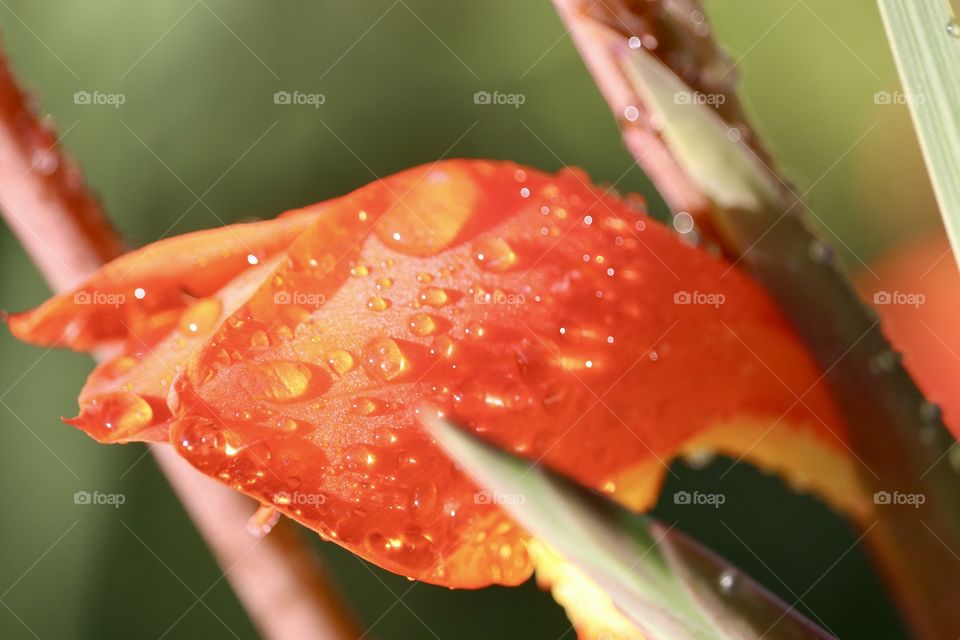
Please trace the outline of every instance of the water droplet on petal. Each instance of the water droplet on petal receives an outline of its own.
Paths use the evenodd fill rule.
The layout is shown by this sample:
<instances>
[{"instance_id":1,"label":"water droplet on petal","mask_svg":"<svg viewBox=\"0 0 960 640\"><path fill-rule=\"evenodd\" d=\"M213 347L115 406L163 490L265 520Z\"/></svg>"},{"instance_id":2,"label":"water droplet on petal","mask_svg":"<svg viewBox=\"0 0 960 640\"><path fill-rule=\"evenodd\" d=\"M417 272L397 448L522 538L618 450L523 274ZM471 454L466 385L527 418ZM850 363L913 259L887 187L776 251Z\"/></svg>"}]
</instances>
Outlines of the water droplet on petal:
<instances>
[{"instance_id":1,"label":"water droplet on petal","mask_svg":"<svg viewBox=\"0 0 960 640\"><path fill-rule=\"evenodd\" d=\"M515 265L517 261L517 256L512 247L503 239L492 237L488 237L478 241L472 249L474 260L483 268L490 271L504 271Z\"/></svg>"},{"instance_id":2,"label":"water droplet on petal","mask_svg":"<svg viewBox=\"0 0 960 640\"><path fill-rule=\"evenodd\" d=\"M367 303L367 307L372 310L377 312L384 311L390 307L391 305L390 301L382 297L378 296L375 296L368 299Z\"/></svg>"},{"instance_id":3,"label":"water droplet on petal","mask_svg":"<svg viewBox=\"0 0 960 640\"><path fill-rule=\"evenodd\" d=\"M408 371L410 367L409 361L395 341L388 338L381 338L370 341L364 348L364 363L370 371L385 381L390 381L400 376Z\"/></svg>"},{"instance_id":4,"label":"water droplet on petal","mask_svg":"<svg viewBox=\"0 0 960 640\"><path fill-rule=\"evenodd\" d=\"M408 327L413 334L421 337L425 337L431 335L437 331L437 324L433 317L424 313L417 313L410 316L408 323Z\"/></svg>"},{"instance_id":5,"label":"water droplet on petal","mask_svg":"<svg viewBox=\"0 0 960 640\"><path fill-rule=\"evenodd\" d=\"M321 393L325 387L321 372L303 363L292 361L274 361L256 365L256 372L253 377L251 390L256 399L283 402L294 401Z\"/></svg>"},{"instance_id":6,"label":"water droplet on petal","mask_svg":"<svg viewBox=\"0 0 960 640\"><path fill-rule=\"evenodd\" d=\"M296 421L288 417L279 417L277 421L276 425L279 430L287 432L291 432L296 431L299 427L299 423Z\"/></svg>"},{"instance_id":7,"label":"water droplet on petal","mask_svg":"<svg viewBox=\"0 0 960 640\"><path fill-rule=\"evenodd\" d=\"M448 336L439 336L433 340L431 347L431 354L435 356L447 358L451 357L453 355L455 347L455 341Z\"/></svg>"},{"instance_id":8,"label":"water droplet on petal","mask_svg":"<svg viewBox=\"0 0 960 640\"><path fill-rule=\"evenodd\" d=\"M115 440L122 440L134 437L142 429L148 426L153 418L153 409L141 396L132 393L112 392L93 397L83 405L80 416L67 422L76 426L89 429L100 437Z\"/></svg>"},{"instance_id":9,"label":"water droplet on petal","mask_svg":"<svg viewBox=\"0 0 960 640\"><path fill-rule=\"evenodd\" d=\"M368 397L357 397L351 404L351 409L356 415L370 416L375 414L379 410L380 406L376 400Z\"/></svg>"},{"instance_id":10,"label":"water droplet on petal","mask_svg":"<svg viewBox=\"0 0 960 640\"><path fill-rule=\"evenodd\" d=\"M948 22L946 29L948 34L949 35L954 38L960 39L960 24L957 20L953 19Z\"/></svg>"},{"instance_id":11,"label":"water droplet on petal","mask_svg":"<svg viewBox=\"0 0 960 640\"><path fill-rule=\"evenodd\" d=\"M355 362L353 356L348 352L344 350L336 350L326 354L326 362L337 375L342 376L352 370L355 366Z\"/></svg>"},{"instance_id":12,"label":"water droplet on petal","mask_svg":"<svg viewBox=\"0 0 960 640\"><path fill-rule=\"evenodd\" d=\"M446 291L442 289L434 287L430 287L421 290L419 296L420 302L435 307L443 307L448 303L449 297Z\"/></svg>"},{"instance_id":13,"label":"water droplet on petal","mask_svg":"<svg viewBox=\"0 0 960 640\"><path fill-rule=\"evenodd\" d=\"M376 430L374 434L374 439L379 446L386 447L395 445L399 439L396 432L389 428L384 427Z\"/></svg>"}]
</instances>

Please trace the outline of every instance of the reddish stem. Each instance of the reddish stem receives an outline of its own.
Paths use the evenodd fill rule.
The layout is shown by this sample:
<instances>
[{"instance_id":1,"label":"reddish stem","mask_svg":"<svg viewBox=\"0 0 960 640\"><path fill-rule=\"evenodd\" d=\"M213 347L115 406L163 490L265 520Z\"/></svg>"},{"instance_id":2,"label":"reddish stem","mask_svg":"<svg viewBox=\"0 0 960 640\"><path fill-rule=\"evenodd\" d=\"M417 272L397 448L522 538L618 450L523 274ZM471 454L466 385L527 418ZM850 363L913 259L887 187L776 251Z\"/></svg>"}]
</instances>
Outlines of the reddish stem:
<instances>
[{"instance_id":1,"label":"reddish stem","mask_svg":"<svg viewBox=\"0 0 960 640\"><path fill-rule=\"evenodd\" d=\"M301 638L347 639L359 637L358 629L337 590L325 582L321 565L301 535L288 523L282 523L268 536L257 539L248 533L246 524L255 504L198 472L166 445L153 448L156 461L181 500L256 627L264 637L278 639ZM0 207L2 214L50 285L58 291L72 288L108 260L123 252L123 245L105 217L98 201L89 193L79 170L60 148L53 133L37 121L10 70L5 57L0 52Z\"/></svg>"}]
</instances>

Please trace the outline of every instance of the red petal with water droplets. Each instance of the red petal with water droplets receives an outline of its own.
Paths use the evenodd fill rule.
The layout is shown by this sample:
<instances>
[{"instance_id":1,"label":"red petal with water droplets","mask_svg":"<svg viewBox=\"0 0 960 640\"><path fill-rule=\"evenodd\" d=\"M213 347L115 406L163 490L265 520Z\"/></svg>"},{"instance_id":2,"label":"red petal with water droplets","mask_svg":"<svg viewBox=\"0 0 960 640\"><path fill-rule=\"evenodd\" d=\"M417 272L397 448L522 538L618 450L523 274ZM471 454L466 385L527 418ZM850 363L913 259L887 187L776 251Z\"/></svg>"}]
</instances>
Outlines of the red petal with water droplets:
<instances>
[{"instance_id":1,"label":"red petal with water droplets","mask_svg":"<svg viewBox=\"0 0 960 640\"><path fill-rule=\"evenodd\" d=\"M443 455L419 427L415 411L427 402L492 442L547 465L634 508L650 507L671 458L717 451L747 458L824 492L841 506L856 507L853 472L844 453L839 423L815 367L763 290L727 263L681 242L646 215L638 198L621 199L592 187L582 173L568 170L553 176L509 163L455 160L405 171L329 203L309 227L290 235L276 266L250 296L230 311L185 362L169 400L171 441L195 467L283 511L326 537L392 571L448 586L472 587L525 581L531 570L523 533ZM181 338L182 304L174 321L156 332L166 340ZM127 411L127 439L136 438L139 405Z\"/></svg>"},{"instance_id":2,"label":"red petal with water droplets","mask_svg":"<svg viewBox=\"0 0 960 640\"><path fill-rule=\"evenodd\" d=\"M619 199L596 190L574 171L551 176L505 163L460 161L412 170L344 197L290 247L286 263L206 345L177 385L183 403L194 407L172 429L180 452L200 469L262 499L379 565L423 580L459 586L521 582L530 571L522 533L446 459L417 426L416 407L429 402L484 437L639 508L649 507L670 458L707 447L742 454L754 448L762 459L764 440L809 439L839 458L838 419L817 381L818 373L769 300L755 284L705 252L683 246L671 233ZM768 463L783 466L802 451L787 451ZM739 429L740 438L725 438L723 429Z\"/></svg>"},{"instance_id":3,"label":"red petal with water droplets","mask_svg":"<svg viewBox=\"0 0 960 640\"><path fill-rule=\"evenodd\" d=\"M9 317L9 327L15 336L29 342L71 347L80 350L97 349L103 361L94 369L79 397L80 414L67 422L79 427L100 442L167 441L171 412L166 403L172 381L189 356L207 339L220 322L242 305L275 264L277 254L316 219L324 204L289 213L275 220L194 233L157 242L111 262L75 290L55 297L36 309Z\"/></svg>"},{"instance_id":4,"label":"red petal with water droplets","mask_svg":"<svg viewBox=\"0 0 960 640\"><path fill-rule=\"evenodd\" d=\"M290 212L274 220L247 224L240 224L192 233L159 241L120 257L102 268L75 290L52 298L36 309L9 316L8 323L12 333L21 340L40 345L56 345L84 351L127 339L131 333L163 334L176 324L178 313L197 299L213 295L254 263L264 260L286 249L290 242L315 220L325 205L318 205Z\"/></svg>"}]
</instances>

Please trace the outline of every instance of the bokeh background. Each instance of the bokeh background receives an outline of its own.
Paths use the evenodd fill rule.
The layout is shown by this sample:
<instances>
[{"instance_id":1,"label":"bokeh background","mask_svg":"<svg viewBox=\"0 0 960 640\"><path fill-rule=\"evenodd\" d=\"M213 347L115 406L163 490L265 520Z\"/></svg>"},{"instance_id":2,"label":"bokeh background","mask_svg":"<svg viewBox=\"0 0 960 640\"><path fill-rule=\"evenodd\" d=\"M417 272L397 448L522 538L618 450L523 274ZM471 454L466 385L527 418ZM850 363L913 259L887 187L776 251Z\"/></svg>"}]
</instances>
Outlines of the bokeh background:
<instances>
[{"instance_id":1,"label":"bokeh background","mask_svg":"<svg viewBox=\"0 0 960 640\"><path fill-rule=\"evenodd\" d=\"M645 194L661 217L666 210L620 144L616 127L547 0L463 2L428 0L307 1L166 0L162 2L1 0L0 25L14 68L54 119L116 225L133 246L187 231L258 217L338 195L380 176L447 155L507 158L547 169L579 164L598 181ZM75 413L75 396L92 364L86 357L20 345L0 330L0 638L254 638L256 634L171 491L141 445L102 447L58 419ZM904 104L876 104L875 93L900 89L873 0L715 0L705 3L719 35L740 67L747 104L800 192L806 191L824 234L851 271L864 274L883 252L937 229L936 211ZM737 563L771 589L845 638L901 638L905 635L851 527L819 503L742 464L720 481L730 461L718 460L697 471L678 463L666 490L723 490L728 500L719 512L662 504L656 512ZM378 638L574 638L561 610L534 586L466 592L410 583L317 540L317 546L366 625ZM43 301L48 290L6 227L0 229L0 308L18 311ZM522 107L476 105L472 95L479 90L524 94ZM124 494L122 507L74 505L76 490ZM274 104L277 91L325 95L320 107ZM77 91L124 95L121 107L76 104ZM197 604L192 589L213 612Z\"/></svg>"}]
</instances>

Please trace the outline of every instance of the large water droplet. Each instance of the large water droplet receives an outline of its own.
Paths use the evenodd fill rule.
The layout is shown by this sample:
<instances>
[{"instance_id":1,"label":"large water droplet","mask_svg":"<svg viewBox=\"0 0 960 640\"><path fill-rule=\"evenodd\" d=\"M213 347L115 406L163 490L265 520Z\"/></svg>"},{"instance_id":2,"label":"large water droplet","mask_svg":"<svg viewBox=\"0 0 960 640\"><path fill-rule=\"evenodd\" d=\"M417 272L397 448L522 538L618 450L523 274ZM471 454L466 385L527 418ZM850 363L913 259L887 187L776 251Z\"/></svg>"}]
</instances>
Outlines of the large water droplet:
<instances>
[{"instance_id":1,"label":"large water droplet","mask_svg":"<svg viewBox=\"0 0 960 640\"><path fill-rule=\"evenodd\" d=\"M324 386L321 372L303 363L292 361L274 361L257 365L253 391L255 399L283 402L295 401L318 394L323 390Z\"/></svg>"},{"instance_id":2,"label":"large water droplet","mask_svg":"<svg viewBox=\"0 0 960 640\"><path fill-rule=\"evenodd\" d=\"M504 271L509 269L517 263L517 256L510 244L501 238L491 237L485 237L474 244L472 251L473 259L483 268L490 271Z\"/></svg>"},{"instance_id":3,"label":"large water droplet","mask_svg":"<svg viewBox=\"0 0 960 640\"><path fill-rule=\"evenodd\" d=\"M370 371L383 380L388 381L395 379L409 370L410 363L396 342L388 338L380 338L369 342L364 349L364 363Z\"/></svg>"},{"instance_id":4,"label":"large water droplet","mask_svg":"<svg viewBox=\"0 0 960 640\"><path fill-rule=\"evenodd\" d=\"M443 307L448 303L449 299L447 292L443 289L432 287L421 289L419 296L419 301L430 306L437 307Z\"/></svg>"},{"instance_id":5,"label":"large water droplet","mask_svg":"<svg viewBox=\"0 0 960 640\"><path fill-rule=\"evenodd\" d=\"M342 376L352 370L355 366L355 362L353 356L348 352L344 350L336 350L326 354L326 362L337 375Z\"/></svg>"},{"instance_id":6,"label":"large water droplet","mask_svg":"<svg viewBox=\"0 0 960 640\"><path fill-rule=\"evenodd\" d=\"M384 427L376 430L374 434L374 437L376 444L382 447L389 447L395 445L399 439L397 434L394 430Z\"/></svg>"},{"instance_id":7,"label":"large water droplet","mask_svg":"<svg viewBox=\"0 0 960 640\"><path fill-rule=\"evenodd\" d=\"M390 307L391 305L390 301L382 297L378 296L375 296L368 299L367 304L368 308L374 311L384 311Z\"/></svg>"},{"instance_id":8,"label":"large water droplet","mask_svg":"<svg viewBox=\"0 0 960 640\"><path fill-rule=\"evenodd\" d=\"M430 352L433 356L448 358L453 355L455 347L455 341L448 336L438 336L433 341Z\"/></svg>"},{"instance_id":9,"label":"large water droplet","mask_svg":"<svg viewBox=\"0 0 960 640\"><path fill-rule=\"evenodd\" d=\"M436 485L432 482L426 482L415 487L411 496L409 505L411 512L415 518L421 521L426 521L436 516L437 499L438 494Z\"/></svg>"},{"instance_id":10,"label":"large water droplet","mask_svg":"<svg viewBox=\"0 0 960 640\"><path fill-rule=\"evenodd\" d=\"M416 313L411 315L408 321L408 327L413 334L422 337L430 336L437 331L437 324L433 317L424 313Z\"/></svg>"},{"instance_id":11,"label":"large water droplet","mask_svg":"<svg viewBox=\"0 0 960 640\"><path fill-rule=\"evenodd\" d=\"M344 461L349 468L356 469L371 468L377 464L377 457L375 453L367 447L361 444L356 444L350 446L346 451L344 457Z\"/></svg>"},{"instance_id":12,"label":"large water droplet","mask_svg":"<svg viewBox=\"0 0 960 640\"><path fill-rule=\"evenodd\" d=\"M122 440L133 437L142 429L148 426L153 418L153 411L150 405L140 396L132 393L113 392L92 397L82 408L81 415L69 423L92 430L103 437L115 440Z\"/></svg>"}]
</instances>

